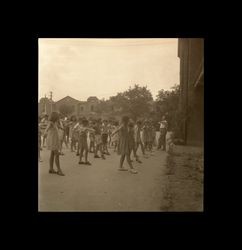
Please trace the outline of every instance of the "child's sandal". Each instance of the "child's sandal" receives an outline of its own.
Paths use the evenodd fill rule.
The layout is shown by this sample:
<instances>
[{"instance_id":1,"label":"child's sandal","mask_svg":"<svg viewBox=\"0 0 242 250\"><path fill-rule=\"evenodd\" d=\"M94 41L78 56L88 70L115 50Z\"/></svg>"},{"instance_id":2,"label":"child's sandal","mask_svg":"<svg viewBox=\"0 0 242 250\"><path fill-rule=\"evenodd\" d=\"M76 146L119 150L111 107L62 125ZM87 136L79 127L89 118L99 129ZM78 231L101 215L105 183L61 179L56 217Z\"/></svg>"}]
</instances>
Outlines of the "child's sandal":
<instances>
[{"instance_id":1,"label":"child's sandal","mask_svg":"<svg viewBox=\"0 0 242 250\"><path fill-rule=\"evenodd\" d=\"M52 174L57 174L57 171L53 170L49 170L49 173Z\"/></svg>"},{"instance_id":2,"label":"child's sandal","mask_svg":"<svg viewBox=\"0 0 242 250\"><path fill-rule=\"evenodd\" d=\"M133 169L132 169L129 171L133 174L137 174L138 173L137 170Z\"/></svg>"},{"instance_id":3,"label":"child's sandal","mask_svg":"<svg viewBox=\"0 0 242 250\"><path fill-rule=\"evenodd\" d=\"M122 171L128 171L128 169L124 168L120 168L117 170Z\"/></svg>"},{"instance_id":4,"label":"child's sandal","mask_svg":"<svg viewBox=\"0 0 242 250\"><path fill-rule=\"evenodd\" d=\"M61 171L59 171L58 170L57 175L64 176L66 175Z\"/></svg>"}]
</instances>

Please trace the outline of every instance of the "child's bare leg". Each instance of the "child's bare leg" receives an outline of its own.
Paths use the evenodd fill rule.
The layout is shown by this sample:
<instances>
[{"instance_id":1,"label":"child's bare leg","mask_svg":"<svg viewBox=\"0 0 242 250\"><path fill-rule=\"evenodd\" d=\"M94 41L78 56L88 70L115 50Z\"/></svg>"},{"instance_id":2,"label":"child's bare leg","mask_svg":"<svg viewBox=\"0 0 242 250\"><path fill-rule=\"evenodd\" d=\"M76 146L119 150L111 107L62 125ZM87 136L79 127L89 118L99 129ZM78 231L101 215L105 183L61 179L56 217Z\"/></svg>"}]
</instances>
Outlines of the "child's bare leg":
<instances>
[{"instance_id":1,"label":"child's bare leg","mask_svg":"<svg viewBox=\"0 0 242 250\"><path fill-rule=\"evenodd\" d=\"M62 153L63 141L64 140L61 140L60 145L60 153Z\"/></svg>"},{"instance_id":2,"label":"child's bare leg","mask_svg":"<svg viewBox=\"0 0 242 250\"><path fill-rule=\"evenodd\" d=\"M51 151L50 155L49 164L49 170L52 171L54 170L53 166L54 162L54 151Z\"/></svg>"},{"instance_id":3,"label":"child's bare leg","mask_svg":"<svg viewBox=\"0 0 242 250\"><path fill-rule=\"evenodd\" d=\"M94 150L94 156L98 156L97 155L99 149L99 145L96 145L96 148Z\"/></svg>"},{"instance_id":4,"label":"child's bare leg","mask_svg":"<svg viewBox=\"0 0 242 250\"><path fill-rule=\"evenodd\" d=\"M55 153L54 151L55 163L58 171L61 171L60 167L59 158L59 153L56 149Z\"/></svg>"},{"instance_id":5,"label":"child's bare leg","mask_svg":"<svg viewBox=\"0 0 242 250\"><path fill-rule=\"evenodd\" d=\"M126 159L128 163L130 168L133 169L133 166L130 158L130 154L127 154L126 157Z\"/></svg>"},{"instance_id":6,"label":"child's bare leg","mask_svg":"<svg viewBox=\"0 0 242 250\"><path fill-rule=\"evenodd\" d=\"M117 148L117 142L115 142L114 147L114 152L116 152Z\"/></svg>"},{"instance_id":7,"label":"child's bare leg","mask_svg":"<svg viewBox=\"0 0 242 250\"><path fill-rule=\"evenodd\" d=\"M68 147L67 138L65 134L64 138L64 142L67 149Z\"/></svg>"},{"instance_id":8,"label":"child's bare leg","mask_svg":"<svg viewBox=\"0 0 242 250\"><path fill-rule=\"evenodd\" d=\"M136 160L137 162L138 160L139 159L137 155L135 146L134 145L133 151L133 155Z\"/></svg>"},{"instance_id":9,"label":"child's bare leg","mask_svg":"<svg viewBox=\"0 0 242 250\"><path fill-rule=\"evenodd\" d=\"M135 152L136 154L139 146L139 143L136 143L135 146Z\"/></svg>"},{"instance_id":10,"label":"child's bare leg","mask_svg":"<svg viewBox=\"0 0 242 250\"><path fill-rule=\"evenodd\" d=\"M142 142L138 143L141 145L141 149L144 156L145 154L144 146Z\"/></svg>"},{"instance_id":11,"label":"child's bare leg","mask_svg":"<svg viewBox=\"0 0 242 250\"><path fill-rule=\"evenodd\" d=\"M91 142L90 144L90 148L89 152L94 152L94 142Z\"/></svg>"},{"instance_id":12,"label":"child's bare leg","mask_svg":"<svg viewBox=\"0 0 242 250\"><path fill-rule=\"evenodd\" d=\"M42 147L45 147L44 143L45 141L45 136L43 136L42 141Z\"/></svg>"},{"instance_id":13,"label":"child's bare leg","mask_svg":"<svg viewBox=\"0 0 242 250\"><path fill-rule=\"evenodd\" d=\"M70 144L71 152L73 152L73 145L72 140Z\"/></svg>"},{"instance_id":14,"label":"child's bare leg","mask_svg":"<svg viewBox=\"0 0 242 250\"><path fill-rule=\"evenodd\" d=\"M80 147L80 161L78 162L82 162L83 153L84 149L83 147Z\"/></svg>"},{"instance_id":15,"label":"child's bare leg","mask_svg":"<svg viewBox=\"0 0 242 250\"><path fill-rule=\"evenodd\" d=\"M108 154L110 154L108 150L108 147L106 142L105 147L107 155Z\"/></svg>"},{"instance_id":16,"label":"child's bare leg","mask_svg":"<svg viewBox=\"0 0 242 250\"><path fill-rule=\"evenodd\" d=\"M121 155L120 160L120 167L118 168L123 168L124 158L125 160L125 154L123 155Z\"/></svg>"},{"instance_id":17,"label":"child's bare leg","mask_svg":"<svg viewBox=\"0 0 242 250\"><path fill-rule=\"evenodd\" d=\"M58 172L58 175L64 175L60 167L59 157L59 153L57 149L55 152L55 163L58 170L57 174Z\"/></svg>"},{"instance_id":18,"label":"child's bare leg","mask_svg":"<svg viewBox=\"0 0 242 250\"><path fill-rule=\"evenodd\" d=\"M148 146L150 152L151 150L151 143L149 141Z\"/></svg>"},{"instance_id":19,"label":"child's bare leg","mask_svg":"<svg viewBox=\"0 0 242 250\"><path fill-rule=\"evenodd\" d=\"M102 143L99 145L99 147L101 155L101 156L104 160L105 157L104 156L104 147Z\"/></svg>"},{"instance_id":20,"label":"child's bare leg","mask_svg":"<svg viewBox=\"0 0 242 250\"><path fill-rule=\"evenodd\" d=\"M88 148L85 148L85 162L88 162Z\"/></svg>"},{"instance_id":21,"label":"child's bare leg","mask_svg":"<svg viewBox=\"0 0 242 250\"><path fill-rule=\"evenodd\" d=\"M77 147L77 151L76 155L78 156L80 153L80 142L78 140L78 142L77 145L78 143Z\"/></svg>"}]
</instances>

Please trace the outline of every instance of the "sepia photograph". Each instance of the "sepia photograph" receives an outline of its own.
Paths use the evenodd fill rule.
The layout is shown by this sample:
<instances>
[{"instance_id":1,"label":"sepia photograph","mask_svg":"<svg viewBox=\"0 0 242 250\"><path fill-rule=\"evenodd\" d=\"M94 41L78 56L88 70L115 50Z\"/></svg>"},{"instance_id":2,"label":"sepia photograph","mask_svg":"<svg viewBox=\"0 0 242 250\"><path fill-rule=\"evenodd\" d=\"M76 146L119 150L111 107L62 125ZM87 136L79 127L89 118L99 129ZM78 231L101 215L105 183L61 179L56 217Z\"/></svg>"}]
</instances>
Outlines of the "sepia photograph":
<instances>
[{"instance_id":1,"label":"sepia photograph","mask_svg":"<svg viewBox=\"0 0 242 250\"><path fill-rule=\"evenodd\" d=\"M38 212L204 212L204 38L38 38L38 164Z\"/></svg>"}]
</instances>

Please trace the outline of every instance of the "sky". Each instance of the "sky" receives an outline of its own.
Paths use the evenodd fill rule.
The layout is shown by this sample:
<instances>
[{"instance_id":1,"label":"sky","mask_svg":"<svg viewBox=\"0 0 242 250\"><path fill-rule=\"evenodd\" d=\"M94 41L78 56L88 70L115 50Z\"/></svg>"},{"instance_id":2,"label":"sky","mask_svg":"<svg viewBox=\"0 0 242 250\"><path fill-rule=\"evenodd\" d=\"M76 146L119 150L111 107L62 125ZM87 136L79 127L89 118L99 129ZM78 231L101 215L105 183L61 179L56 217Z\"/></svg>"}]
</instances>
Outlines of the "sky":
<instances>
[{"instance_id":1,"label":"sky","mask_svg":"<svg viewBox=\"0 0 242 250\"><path fill-rule=\"evenodd\" d=\"M151 92L154 100L159 90L163 89L168 90L176 84L179 84L179 59L177 55L178 47L178 39L172 39L168 38L164 39L86 39L48 39L42 38L38 40L39 48L39 99L45 96L49 97L50 90L53 92L53 100L57 101L68 95L80 101L85 101L90 96L95 96L100 99L104 98L106 99L126 90L136 84L147 87Z\"/></svg>"}]
</instances>

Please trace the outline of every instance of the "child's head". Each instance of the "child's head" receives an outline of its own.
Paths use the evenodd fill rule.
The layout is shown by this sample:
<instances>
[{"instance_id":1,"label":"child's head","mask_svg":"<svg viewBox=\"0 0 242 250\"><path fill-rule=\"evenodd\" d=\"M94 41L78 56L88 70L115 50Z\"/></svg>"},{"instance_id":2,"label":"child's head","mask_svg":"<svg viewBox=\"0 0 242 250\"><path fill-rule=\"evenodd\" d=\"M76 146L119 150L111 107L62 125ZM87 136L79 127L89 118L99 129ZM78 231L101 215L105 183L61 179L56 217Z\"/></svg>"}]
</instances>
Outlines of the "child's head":
<instances>
[{"instance_id":1,"label":"child's head","mask_svg":"<svg viewBox=\"0 0 242 250\"><path fill-rule=\"evenodd\" d=\"M138 119L137 124L139 127L142 125L142 122L139 120Z\"/></svg>"},{"instance_id":2,"label":"child's head","mask_svg":"<svg viewBox=\"0 0 242 250\"><path fill-rule=\"evenodd\" d=\"M129 121L129 117L127 116L123 116L122 119L122 123L127 126Z\"/></svg>"},{"instance_id":3,"label":"child's head","mask_svg":"<svg viewBox=\"0 0 242 250\"><path fill-rule=\"evenodd\" d=\"M82 125L86 127L87 125L88 127L88 120L87 119L83 119L82 121Z\"/></svg>"},{"instance_id":4,"label":"child's head","mask_svg":"<svg viewBox=\"0 0 242 250\"><path fill-rule=\"evenodd\" d=\"M108 124L108 120L103 120L104 125L107 125Z\"/></svg>"},{"instance_id":5,"label":"child's head","mask_svg":"<svg viewBox=\"0 0 242 250\"><path fill-rule=\"evenodd\" d=\"M77 119L75 115L74 115L72 116L71 116L70 120L73 122L77 121Z\"/></svg>"},{"instance_id":6,"label":"child's head","mask_svg":"<svg viewBox=\"0 0 242 250\"><path fill-rule=\"evenodd\" d=\"M52 112L50 116L50 119L49 120L53 122L55 122L59 121L59 113L57 112Z\"/></svg>"}]
</instances>

